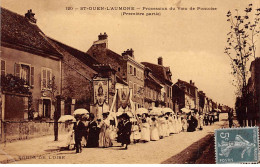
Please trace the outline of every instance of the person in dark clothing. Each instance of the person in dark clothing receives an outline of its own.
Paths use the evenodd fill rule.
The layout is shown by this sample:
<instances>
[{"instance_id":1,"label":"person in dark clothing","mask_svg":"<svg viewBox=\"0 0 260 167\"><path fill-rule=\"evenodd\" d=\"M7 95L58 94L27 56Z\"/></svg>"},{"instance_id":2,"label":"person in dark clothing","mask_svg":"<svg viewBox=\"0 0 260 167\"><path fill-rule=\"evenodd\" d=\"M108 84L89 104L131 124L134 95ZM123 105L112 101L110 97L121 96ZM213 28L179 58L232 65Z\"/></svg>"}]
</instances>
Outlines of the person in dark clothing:
<instances>
[{"instance_id":1,"label":"person in dark clothing","mask_svg":"<svg viewBox=\"0 0 260 167\"><path fill-rule=\"evenodd\" d=\"M121 114L118 118L118 122L117 129L118 127L117 136L117 141L118 143L122 143L122 145L123 147L122 138L123 122L123 119Z\"/></svg>"},{"instance_id":2,"label":"person in dark clothing","mask_svg":"<svg viewBox=\"0 0 260 167\"><path fill-rule=\"evenodd\" d=\"M132 124L129 119L130 119L128 115L125 113L123 115L122 113L123 121L122 136L122 144L123 144L127 145L125 147L126 150L127 148L130 143L130 139Z\"/></svg>"},{"instance_id":3,"label":"person in dark clothing","mask_svg":"<svg viewBox=\"0 0 260 167\"><path fill-rule=\"evenodd\" d=\"M230 129L233 125L233 115L230 111L228 114L229 125Z\"/></svg>"},{"instance_id":4,"label":"person in dark clothing","mask_svg":"<svg viewBox=\"0 0 260 167\"><path fill-rule=\"evenodd\" d=\"M85 126L83 122L81 120L80 116L77 115L76 118L76 123L75 121L73 129L74 131L75 137L75 141L76 153L78 153L82 152L81 143L82 137L84 134L85 130Z\"/></svg>"},{"instance_id":5,"label":"person in dark clothing","mask_svg":"<svg viewBox=\"0 0 260 167\"><path fill-rule=\"evenodd\" d=\"M97 125L96 121L94 121L94 114L92 113L90 113L90 121L88 127L89 131L87 143L87 148L91 148L98 147L99 141L99 135L100 129Z\"/></svg>"},{"instance_id":6,"label":"person in dark clothing","mask_svg":"<svg viewBox=\"0 0 260 167\"><path fill-rule=\"evenodd\" d=\"M188 127L187 131L190 132L191 132L195 131L198 124L198 120L192 115L189 115L188 118Z\"/></svg>"},{"instance_id":7,"label":"person in dark clothing","mask_svg":"<svg viewBox=\"0 0 260 167\"><path fill-rule=\"evenodd\" d=\"M209 122L211 126L214 122L214 116L213 115L209 115Z\"/></svg>"}]
</instances>

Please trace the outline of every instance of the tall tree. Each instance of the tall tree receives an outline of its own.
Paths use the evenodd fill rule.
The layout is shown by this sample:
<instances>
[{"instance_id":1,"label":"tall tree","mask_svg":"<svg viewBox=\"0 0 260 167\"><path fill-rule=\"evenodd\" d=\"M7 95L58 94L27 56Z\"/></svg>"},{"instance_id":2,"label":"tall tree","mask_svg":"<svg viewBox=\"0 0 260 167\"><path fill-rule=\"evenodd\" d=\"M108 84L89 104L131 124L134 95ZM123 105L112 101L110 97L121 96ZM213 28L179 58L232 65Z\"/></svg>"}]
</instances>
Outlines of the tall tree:
<instances>
[{"instance_id":1,"label":"tall tree","mask_svg":"<svg viewBox=\"0 0 260 167\"><path fill-rule=\"evenodd\" d=\"M247 84L248 65L251 60L256 58L256 45L257 39L259 35L259 27L258 23L259 23L260 8L254 9L253 4L249 4L245 9L243 13L239 15L239 12L236 8L235 12L228 11L226 17L227 15L227 20L230 24L230 30L227 34L227 45L225 48L225 52L229 57L231 61L231 66L233 70L232 74L234 75L234 80L233 84L237 87L237 96L244 97L246 96L245 88Z\"/></svg>"}]
</instances>

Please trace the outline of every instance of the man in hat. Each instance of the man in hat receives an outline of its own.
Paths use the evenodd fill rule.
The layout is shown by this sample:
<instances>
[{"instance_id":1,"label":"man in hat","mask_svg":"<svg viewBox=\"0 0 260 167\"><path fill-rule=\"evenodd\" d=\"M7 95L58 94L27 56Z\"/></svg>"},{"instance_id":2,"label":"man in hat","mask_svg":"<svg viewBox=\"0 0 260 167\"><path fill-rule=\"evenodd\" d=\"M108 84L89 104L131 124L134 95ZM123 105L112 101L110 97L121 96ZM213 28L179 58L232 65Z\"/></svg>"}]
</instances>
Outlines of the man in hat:
<instances>
[{"instance_id":1,"label":"man in hat","mask_svg":"<svg viewBox=\"0 0 260 167\"><path fill-rule=\"evenodd\" d=\"M130 139L132 124L129 119L130 119L128 115L129 114L124 113L123 115L122 113L123 123L122 132L122 136L121 141L124 146L124 144L126 145L125 148L126 150L128 146L129 143L130 145Z\"/></svg>"},{"instance_id":2,"label":"man in hat","mask_svg":"<svg viewBox=\"0 0 260 167\"><path fill-rule=\"evenodd\" d=\"M76 122L74 124L73 131L74 129L75 139L76 153L78 153L82 152L81 143L82 137L84 134L85 130L85 126L83 122L81 121L81 117L80 115L76 115L75 118L76 118Z\"/></svg>"}]
</instances>

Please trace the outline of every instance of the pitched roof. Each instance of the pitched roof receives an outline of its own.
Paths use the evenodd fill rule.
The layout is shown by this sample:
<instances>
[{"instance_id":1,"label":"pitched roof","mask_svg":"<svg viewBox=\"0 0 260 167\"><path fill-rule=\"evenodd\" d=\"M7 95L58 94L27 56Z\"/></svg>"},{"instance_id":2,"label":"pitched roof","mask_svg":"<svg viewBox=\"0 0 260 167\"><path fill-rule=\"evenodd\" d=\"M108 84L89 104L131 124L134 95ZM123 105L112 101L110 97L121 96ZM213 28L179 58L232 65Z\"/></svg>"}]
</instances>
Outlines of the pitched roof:
<instances>
[{"instance_id":1,"label":"pitched roof","mask_svg":"<svg viewBox=\"0 0 260 167\"><path fill-rule=\"evenodd\" d=\"M177 83L174 84L179 84L192 87L197 88L194 84L191 84L185 81L178 79Z\"/></svg>"},{"instance_id":2,"label":"pitched roof","mask_svg":"<svg viewBox=\"0 0 260 167\"><path fill-rule=\"evenodd\" d=\"M91 68L97 71L97 66L96 68L95 64L100 64L100 63L86 53L84 52L67 45L60 42L49 37L47 38L52 41L56 46L61 48L63 49L71 55L75 57Z\"/></svg>"},{"instance_id":3,"label":"pitched roof","mask_svg":"<svg viewBox=\"0 0 260 167\"><path fill-rule=\"evenodd\" d=\"M152 71L152 73L160 82L165 83L163 82L168 81L170 83L172 83L171 78L167 72L169 72L170 68L169 67L165 67L161 65L154 64L147 62L142 62L140 63L151 69Z\"/></svg>"},{"instance_id":4,"label":"pitched roof","mask_svg":"<svg viewBox=\"0 0 260 167\"><path fill-rule=\"evenodd\" d=\"M33 53L35 53L43 55L51 55L61 57L62 55L44 38L46 38L44 34L37 25L28 21L28 19L23 16L13 12L1 7L1 41L3 46L7 46Z\"/></svg>"}]
</instances>

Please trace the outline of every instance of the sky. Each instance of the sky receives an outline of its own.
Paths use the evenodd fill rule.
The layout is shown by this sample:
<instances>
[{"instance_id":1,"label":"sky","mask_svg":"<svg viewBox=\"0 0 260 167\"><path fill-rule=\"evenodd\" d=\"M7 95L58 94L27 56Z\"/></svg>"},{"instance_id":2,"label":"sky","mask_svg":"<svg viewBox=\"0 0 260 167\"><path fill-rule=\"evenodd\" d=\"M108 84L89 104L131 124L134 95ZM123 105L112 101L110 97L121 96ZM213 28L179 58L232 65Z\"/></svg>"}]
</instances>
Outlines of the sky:
<instances>
[{"instance_id":1,"label":"sky","mask_svg":"<svg viewBox=\"0 0 260 167\"><path fill-rule=\"evenodd\" d=\"M228 10L233 11L237 9L242 12L248 4L253 2L253 5L259 8L260 2L256 0L184 0L25 0L21 1L17 0L1 0L1 6L19 14L24 15L28 9L32 9L37 20L37 24L46 35L66 44L85 52L89 49L100 33L106 32L108 35L108 48L120 54L127 49L133 48L136 60L139 62L146 62L157 63L157 57L163 57L163 66L170 66L172 74L172 79L174 83L179 79L188 81L192 80L199 89L206 93L206 95L218 103L228 105L233 107L235 102L235 87L231 85L233 78L231 74L230 60L224 53L224 49L226 45L227 36L230 26L227 21L226 14ZM144 8L175 7L175 10L159 11L150 10L146 11L141 10L129 11L124 12L145 12L147 13L160 12L161 16L121 16L121 11L94 11L66 10L66 7L99 7L97 6L112 7L127 7ZM217 10L178 10L177 6L184 8L197 7L217 8Z\"/></svg>"}]
</instances>

